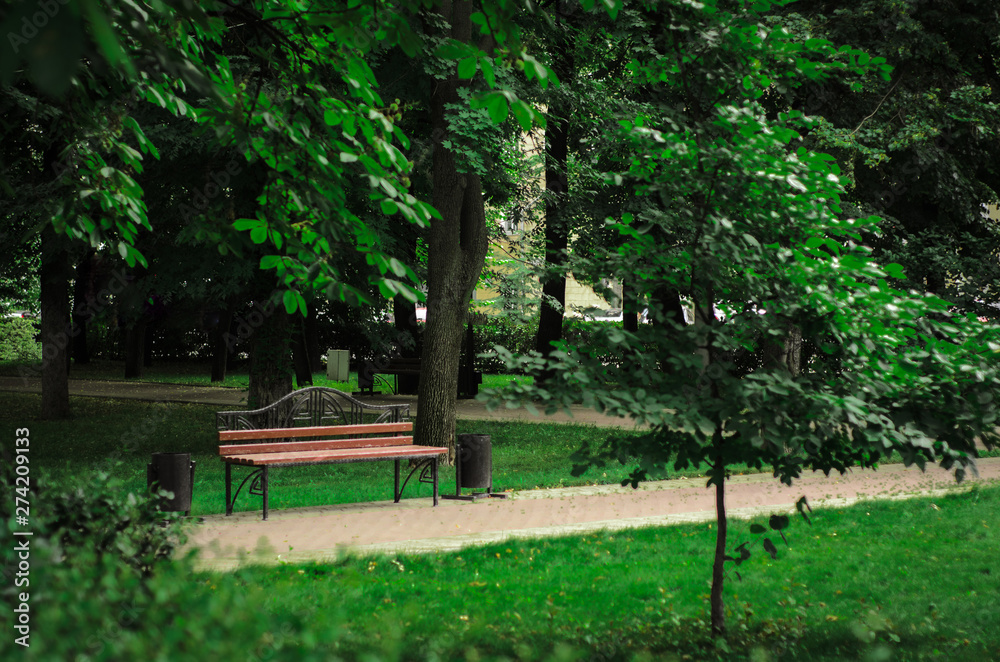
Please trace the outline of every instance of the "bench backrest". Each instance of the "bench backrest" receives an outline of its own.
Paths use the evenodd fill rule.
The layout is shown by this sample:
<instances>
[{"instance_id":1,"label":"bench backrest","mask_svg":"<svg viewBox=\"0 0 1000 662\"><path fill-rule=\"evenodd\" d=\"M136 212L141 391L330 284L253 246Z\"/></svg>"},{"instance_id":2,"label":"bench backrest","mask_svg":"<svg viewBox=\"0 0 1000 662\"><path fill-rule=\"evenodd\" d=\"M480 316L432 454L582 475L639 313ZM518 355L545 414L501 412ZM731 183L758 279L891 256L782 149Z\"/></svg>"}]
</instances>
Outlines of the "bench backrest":
<instances>
[{"instance_id":1,"label":"bench backrest","mask_svg":"<svg viewBox=\"0 0 1000 662\"><path fill-rule=\"evenodd\" d=\"M362 402L346 393L327 387L308 387L293 392L263 408L246 411L225 411L216 413L216 424L218 430L248 430L310 426L346 425L368 423L399 422L409 419L409 403L380 405Z\"/></svg>"},{"instance_id":2,"label":"bench backrest","mask_svg":"<svg viewBox=\"0 0 1000 662\"><path fill-rule=\"evenodd\" d=\"M220 456L260 453L396 446L412 444L412 422L330 426L322 426L249 430L223 430L218 433L220 442L255 441L247 444L224 444L219 446ZM314 441L299 441L311 437L349 437L345 439L325 439ZM266 444L264 440L277 440Z\"/></svg>"}]
</instances>

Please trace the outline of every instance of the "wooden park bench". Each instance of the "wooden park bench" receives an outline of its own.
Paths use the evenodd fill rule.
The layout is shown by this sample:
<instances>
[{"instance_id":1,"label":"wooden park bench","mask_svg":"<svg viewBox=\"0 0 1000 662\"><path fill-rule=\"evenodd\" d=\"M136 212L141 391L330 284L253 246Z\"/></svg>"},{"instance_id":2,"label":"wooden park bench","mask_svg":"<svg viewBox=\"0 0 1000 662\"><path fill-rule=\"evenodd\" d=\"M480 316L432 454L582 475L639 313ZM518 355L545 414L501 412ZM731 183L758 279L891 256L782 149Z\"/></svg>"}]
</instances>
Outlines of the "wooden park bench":
<instances>
[{"instance_id":1,"label":"wooden park bench","mask_svg":"<svg viewBox=\"0 0 1000 662\"><path fill-rule=\"evenodd\" d=\"M219 456L225 464L226 484L226 514L231 516L235 501L243 487L250 481L249 493L261 496L263 501L263 519L267 521L269 508L269 469L276 467L392 460L395 466L394 500L398 503L407 483L419 471L418 482L433 483L433 505L438 506L438 461L448 452L448 448L413 445L412 423L408 421L409 405L374 405L363 403L338 390L321 387L312 387L296 391L264 408L251 411L218 412ZM232 465L248 466L252 469L232 495ZM400 464L402 460L415 461L408 477L400 484Z\"/></svg>"}]
</instances>

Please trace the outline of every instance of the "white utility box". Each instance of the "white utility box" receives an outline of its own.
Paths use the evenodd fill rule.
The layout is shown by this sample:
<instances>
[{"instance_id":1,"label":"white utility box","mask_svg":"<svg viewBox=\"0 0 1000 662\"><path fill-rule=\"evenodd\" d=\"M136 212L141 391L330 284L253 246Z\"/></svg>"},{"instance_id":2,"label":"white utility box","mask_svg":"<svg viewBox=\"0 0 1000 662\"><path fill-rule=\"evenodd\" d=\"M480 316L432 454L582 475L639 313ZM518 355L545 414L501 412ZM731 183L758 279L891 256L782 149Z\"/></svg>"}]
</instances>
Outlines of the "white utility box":
<instances>
[{"instance_id":1,"label":"white utility box","mask_svg":"<svg viewBox=\"0 0 1000 662\"><path fill-rule=\"evenodd\" d=\"M329 350L327 357L327 378L335 381L346 382L349 378L349 350Z\"/></svg>"}]
</instances>

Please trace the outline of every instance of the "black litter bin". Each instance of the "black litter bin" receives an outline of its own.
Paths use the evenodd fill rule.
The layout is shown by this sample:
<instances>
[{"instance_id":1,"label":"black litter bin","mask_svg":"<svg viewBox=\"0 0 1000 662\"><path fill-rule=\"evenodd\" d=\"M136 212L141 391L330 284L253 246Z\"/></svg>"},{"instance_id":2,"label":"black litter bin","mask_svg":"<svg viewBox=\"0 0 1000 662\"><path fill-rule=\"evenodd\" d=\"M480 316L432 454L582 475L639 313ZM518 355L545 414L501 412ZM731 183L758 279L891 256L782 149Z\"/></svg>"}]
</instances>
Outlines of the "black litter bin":
<instances>
[{"instance_id":1,"label":"black litter bin","mask_svg":"<svg viewBox=\"0 0 1000 662\"><path fill-rule=\"evenodd\" d=\"M506 494L500 493L493 493L492 474L492 454L491 439L489 435L473 434L459 434L456 440L456 495L442 495L443 498L470 500L492 497L506 498ZM468 495L462 495L462 488L485 488L485 492L474 492Z\"/></svg>"},{"instance_id":2,"label":"black litter bin","mask_svg":"<svg viewBox=\"0 0 1000 662\"><path fill-rule=\"evenodd\" d=\"M173 498L169 499L164 498L161 502L161 510L165 512L184 512L185 516L190 514L193 492L193 479L196 462L191 461L190 453L152 453L152 460L147 466L147 487L151 488L156 484L161 488L173 493Z\"/></svg>"}]
</instances>

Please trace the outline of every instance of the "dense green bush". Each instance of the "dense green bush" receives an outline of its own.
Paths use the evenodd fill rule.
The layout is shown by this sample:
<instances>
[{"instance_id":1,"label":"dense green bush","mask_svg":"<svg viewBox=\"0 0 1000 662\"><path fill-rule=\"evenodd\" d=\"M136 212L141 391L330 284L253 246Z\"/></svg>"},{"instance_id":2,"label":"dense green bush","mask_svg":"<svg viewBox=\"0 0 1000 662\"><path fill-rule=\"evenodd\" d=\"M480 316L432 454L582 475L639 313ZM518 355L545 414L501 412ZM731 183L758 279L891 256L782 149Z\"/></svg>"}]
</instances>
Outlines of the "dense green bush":
<instances>
[{"instance_id":1,"label":"dense green bush","mask_svg":"<svg viewBox=\"0 0 1000 662\"><path fill-rule=\"evenodd\" d=\"M537 317L530 319L525 323L521 323L508 317L487 315L476 321L474 325L475 347L477 353L476 370L490 374L500 374L508 372L502 361L492 355L493 345L500 345L516 353L526 353L534 349L535 339L538 324Z\"/></svg>"},{"instance_id":2,"label":"dense green bush","mask_svg":"<svg viewBox=\"0 0 1000 662\"><path fill-rule=\"evenodd\" d=\"M5 318L0 320L0 360L9 361L41 360L41 345L35 340L38 330L32 321L24 318Z\"/></svg>"}]
</instances>

